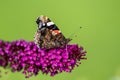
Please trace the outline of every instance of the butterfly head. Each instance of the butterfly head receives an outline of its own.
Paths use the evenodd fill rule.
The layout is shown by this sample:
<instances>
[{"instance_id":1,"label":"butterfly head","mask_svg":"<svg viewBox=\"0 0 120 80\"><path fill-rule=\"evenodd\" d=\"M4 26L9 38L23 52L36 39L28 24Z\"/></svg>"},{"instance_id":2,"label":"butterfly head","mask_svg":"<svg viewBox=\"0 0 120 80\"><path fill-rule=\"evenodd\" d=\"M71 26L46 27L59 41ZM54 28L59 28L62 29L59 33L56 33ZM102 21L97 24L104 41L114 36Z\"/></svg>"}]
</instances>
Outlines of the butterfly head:
<instances>
[{"instance_id":1,"label":"butterfly head","mask_svg":"<svg viewBox=\"0 0 120 80\"><path fill-rule=\"evenodd\" d=\"M39 30L40 28L45 27L46 24L48 20L49 19L45 16L41 16L37 18L36 22L38 25Z\"/></svg>"}]
</instances>

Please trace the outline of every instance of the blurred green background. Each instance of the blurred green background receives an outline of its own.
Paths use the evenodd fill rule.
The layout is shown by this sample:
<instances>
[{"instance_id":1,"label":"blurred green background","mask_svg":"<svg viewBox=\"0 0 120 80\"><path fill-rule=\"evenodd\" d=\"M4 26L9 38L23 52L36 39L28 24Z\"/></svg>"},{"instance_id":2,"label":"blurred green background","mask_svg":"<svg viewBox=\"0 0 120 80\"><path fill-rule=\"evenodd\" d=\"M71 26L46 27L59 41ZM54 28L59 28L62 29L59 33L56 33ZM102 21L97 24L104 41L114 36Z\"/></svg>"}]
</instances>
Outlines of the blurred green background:
<instances>
[{"instance_id":1,"label":"blurred green background","mask_svg":"<svg viewBox=\"0 0 120 80\"><path fill-rule=\"evenodd\" d=\"M34 35L37 28L37 26L35 22L38 16L43 15L45 15L55 22L65 36L68 37L72 34L72 37L70 36L73 40L72 39L71 44L76 43L83 46L87 52L87 60L83 60L79 67L75 68L72 73L63 73L59 74L54 77L50 77L49 75L42 75L41 72L38 76L29 78L30 79L25 79L23 74L19 73L14 73L8 72L8 74L4 74L5 70L3 70L2 74L2 78L0 78L0 80L120 80L120 0L0 0L0 39L8 41L23 39L30 41L32 41ZM79 27L82 26L81 30Z\"/></svg>"}]
</instances>

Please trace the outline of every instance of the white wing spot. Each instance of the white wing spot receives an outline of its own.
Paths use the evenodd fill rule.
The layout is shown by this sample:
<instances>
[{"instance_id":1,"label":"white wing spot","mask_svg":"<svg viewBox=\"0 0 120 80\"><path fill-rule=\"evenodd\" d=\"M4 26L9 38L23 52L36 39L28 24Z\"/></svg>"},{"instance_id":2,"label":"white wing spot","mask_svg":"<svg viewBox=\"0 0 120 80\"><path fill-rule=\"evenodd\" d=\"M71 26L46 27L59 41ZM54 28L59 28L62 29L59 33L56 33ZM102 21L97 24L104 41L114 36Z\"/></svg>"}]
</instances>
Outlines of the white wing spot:
<instances>
[{"instance_id":1,"label":"white wing spot","mask_svg":"<svg viewBox=\"0 0 120 80\"><path fill-rule=\"evenodd\" d=\"M52 22L48 22L47 25L48 26L54 25L54 23Z\"/></svg>"}]
</instances>

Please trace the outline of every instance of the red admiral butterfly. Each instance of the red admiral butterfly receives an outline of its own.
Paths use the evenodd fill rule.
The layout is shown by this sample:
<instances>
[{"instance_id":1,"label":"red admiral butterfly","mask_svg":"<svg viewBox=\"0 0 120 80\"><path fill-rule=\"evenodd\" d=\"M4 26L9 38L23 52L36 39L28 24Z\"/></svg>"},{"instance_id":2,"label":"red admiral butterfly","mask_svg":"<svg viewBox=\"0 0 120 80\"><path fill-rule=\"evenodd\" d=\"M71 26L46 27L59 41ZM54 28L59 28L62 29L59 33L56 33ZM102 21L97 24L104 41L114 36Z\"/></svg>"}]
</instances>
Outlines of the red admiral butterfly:
<instances>
[{"instance_id":1,"label":"red admiral butterfly","mask_svg":"<svg viewBox=\"0 0 120 80\"><path fill-rule=\"evenodd\" d=\"M51 21L48 17L44 16L40 16L36 21L37 25L38 23L38 28L36 33L34 37L34 41L36 45L40 48L44 48L49 49L54 48L63 47L68 44L69 40L70 41L72 40L68 38L65 38L64 36L58 28L54 23L54 22Z\"/></svg>"}]
</instances>

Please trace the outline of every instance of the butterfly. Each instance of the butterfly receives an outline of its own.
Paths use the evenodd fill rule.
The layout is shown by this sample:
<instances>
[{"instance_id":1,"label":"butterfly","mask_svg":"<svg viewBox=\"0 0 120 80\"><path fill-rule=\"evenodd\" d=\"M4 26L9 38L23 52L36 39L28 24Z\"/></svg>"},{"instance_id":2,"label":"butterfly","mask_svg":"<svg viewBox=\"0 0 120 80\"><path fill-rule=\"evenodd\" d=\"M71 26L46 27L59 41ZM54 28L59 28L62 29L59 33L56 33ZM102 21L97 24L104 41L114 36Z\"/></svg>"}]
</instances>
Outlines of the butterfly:
<instances>
[{"instance_id":1,"label":"butterfly","mask_svg":"<svg viewBox=\"0 0 120 80\"><path fill-rule=\"evenodd\" d=\"M36 22L38 26L38 28L35 34L34 39L35 44L40 48L44 48L49 49L54 48L63 47L68 44L71 40L70 38L65 38L65 37L61 32L58 27L54 24L55 23L51 21L48 17L44 16L41 16L37 18Z\"/></svg>"}]
</instances>

